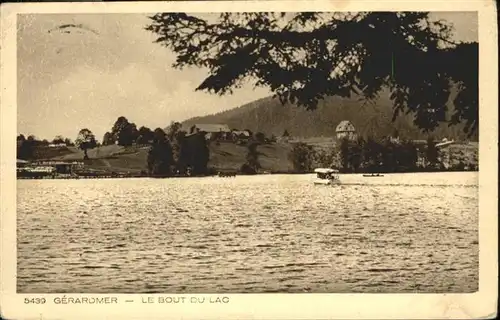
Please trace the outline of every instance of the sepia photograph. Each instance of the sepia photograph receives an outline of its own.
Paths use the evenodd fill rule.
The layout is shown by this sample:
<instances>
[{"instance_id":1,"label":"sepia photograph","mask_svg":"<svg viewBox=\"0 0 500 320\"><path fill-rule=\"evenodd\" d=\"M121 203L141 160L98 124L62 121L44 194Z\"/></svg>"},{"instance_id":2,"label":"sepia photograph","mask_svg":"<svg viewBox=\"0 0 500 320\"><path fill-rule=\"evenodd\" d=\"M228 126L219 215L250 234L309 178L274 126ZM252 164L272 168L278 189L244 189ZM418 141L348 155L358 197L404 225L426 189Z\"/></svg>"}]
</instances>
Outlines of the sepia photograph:
<instances>
[{"instance_id":1,"label":"sepia photograph","mask_svg":"<svg viewBox=\"0 0 500 320\"><path fill-rule=\"evenodd\" d=\"M18 13L16 17L16 128L15 213L15 291L19 294L208 294L310 293L471 294L479 292L480 274L479 91L480 40L478 11L356 10L306 11L270 10L212 11L205 5L206 11L90 12Z\"/></svg>"},{"instance_id":2,"label":"sepia photograph","mask_svg":"<svg viewBox=\"0 0 500 320\"><path fill-rule=\"evenodd\" d=\"M141 14L19 15L18 20L18 179L18 291L30 293L65 292L181 292L198 293L227 292L475 292L478 288L478 53L477 14L473 12L425 12L251 13L175 13Z\"/></svg>"}]
</instances>

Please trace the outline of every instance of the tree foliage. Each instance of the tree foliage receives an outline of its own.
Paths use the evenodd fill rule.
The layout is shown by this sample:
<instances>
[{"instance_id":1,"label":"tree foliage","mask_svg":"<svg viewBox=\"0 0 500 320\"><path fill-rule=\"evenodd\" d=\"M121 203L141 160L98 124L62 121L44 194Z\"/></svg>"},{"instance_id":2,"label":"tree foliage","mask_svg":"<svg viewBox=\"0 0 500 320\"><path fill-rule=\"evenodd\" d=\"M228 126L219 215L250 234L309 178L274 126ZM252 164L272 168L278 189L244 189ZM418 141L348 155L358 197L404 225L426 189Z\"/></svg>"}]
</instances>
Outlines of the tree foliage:
<instances>
[{"instance_id":1,"label":"tree foliage","mask_svg":"<svg viewBox=\"0 0 500 320\"><path fill-rule=\"evenodd\" d=\"M103 145L111 145L115 143L115 140L113 136L110 132L106 132L103 137L102 142Z\"/></svg>"},{"instance_id":2,"label":"tree foliage","mask_svg":"<svg viewBox=\"0 0 500 320\"><path fill-rule=\"evenodd\" d=\"M256 142L252 142L248 145L247 149L248 149L246 157L246 162L241 166L240 171L245 174L256 174L261 167L261 165L259 159L259 153L257 149L260 143Z\"/></svg>"},{"instance_id":3,"label":"tree foliage","mask_svg":"<svg viewBox=\"0 0 500 320\"><path fill-rule=\"evenodd\" d=\"M425 152L426 162L427 160L427 165L431 167L435 167L439 165L439 152L434 141L432 137L428 137Z\"/></svg>"},{"instance_id":4,"label":"tree foliage","mask_svg":"<svg viewBox=\"0 0 500 320\"><path fill-rule=\"evenodd\" d=\"M316 153L313 147L302 142L300 142L295 144L289 154L289 158L293 165L295 171L301 173L305 173L310 172L313 168L313 164L315 159Z\"/></svg>"},{"instance_id":5,"label":"tree foliage","mask_svg":"<svg viewBox=\"0 0 500 320\"><path fill-rule=\"evenodd\" d=\"M132 145L136 141L140 134L135 124L129 122L127 118L120 116L116 121L112 127L111 134L114 140L118 142L118 145L123 146L128 146Z\"/></svg>"},{"instance_id":6,"label":"tree foliage","mask_svg":"<svg viewBox=\"0 0 500 320\"><path fill-rule=\"evenodd\" d=\"M360 138L355 140L342 139L338 147L340 169L345 172L404 172L417 170L418 154L418 150L416 145L409 141L393 142L389 139L378 141L370 137L367 139Z\"/></svg>"},{"instance_id":7,"label":"tree foliage","mask_svg":"<svg viewBox=\"0 0 500 320\"><path fill-rule=\"evenodd\" d=\"M167 138L171 141L175 139L178 133L180 132L182 127L181 123L176 121L172 121L170 125L168 126L166 134L167 134Z\"/></svg>"},{"instance_id":8,"label":"tree foliage","mask_svg":"<svg viewBox=\"0 0 500 320\"><path fill-rule=\"evenodd\" d=\"M258 133L255 133L254 137L257 142L261 144L265 143L266 139L265 134L261 132L256 132Z\"/></svg>"},{"instance_id":9,"label":"tree foliage","mask_svg":"<svg viewBox=\"0 0 500 320\"><path fill-rule=\"evenodd\" d=\"M202 175L208 173L208 164L210 156L210 151L208 146L208 142L205 138L205 135L201 132L200 132L187 136L184 133L182 140L184 141L181 145L182 148L180 152L182 156L179 159L187 162L182 162L180 163L182 167L190 168L191 174L198 175Z\"/></svg>"},{"instance_id":10,"label":"tree foliage","mask_svg":"<svg viewBox=\"0 0 500 320\"><path fill-rule=\"evenodd\" d=\"M67 146L72 146L75 144L70 140L72 139L66 138L65 137L64 142Z\"/></svg>"},{"instance_id":11,"label":"tree foliage","mask_svg":"<svg viewBox=\"0 0 500 320\"><path fill-rule=\"evenodd\" d=\"M34 151L35 146L37 145L37 141L35 140L33 136L32 137L31 135L32 139L27 138L22 134L20 134L17 138L17 158L25 160L27 160L33 157Z\"/></svg>"},{"instance_id":12,"label":"tree foliage","mask_svg":"<svg viewBox=\"0 0 500 320\"><path fill-rule=\"evenodd\" d=\"M171 167L173 163L172 147L165 133L162 129L158 128L154 132L154 140L152 145L148 153L147 162L148 170L151 175L158 176L169 176L171 173Z\"/></svg>"},{"instance_id":13,"label":"tree foliage","mask_svg":"<svg viewBox=\"0 0 500 320\"><path fill-rule=\"evenodd\" d=\"M79 148L84 151L84 159L88 159L89 158L87 152L88 149L91 149L96 147L97 146L97 142L94 135L89 129L85 128L80 130L76 139L75 140L75 145Z\"/></svg>"},{"instance_id":14,"label":"tree foliage","mask_svg":"<svg viewBox=\"0 0 500 320\"><path fill-rule=\"evenodd\" d=\"M65 143L65 139L60 135L57 135L51 142L51 143L56 144L60 144Z\"/></svg>"},{"instance_id":15,"label":"tree foliage","mask_svg":"<svg viewBox=\"0 0 500 320\"><path fill-rule=\"evenodd\" d=\"M136 142L139 144L146 144L150 143L154 139L154 135L153 131L149 128L144 126L141 126L138 131L138 136Z\"/></svg>"},{"instance_id":16,"label":"tree foliage","mask_svg":"<svg viewBox=\"0 0 500 320\"><path fill-rule=\"evenodd\" d=\"M151 23L145 28L157 35L157 42L173 50L177 57L173 67L197 66L209 69L209 75L196 89L222 94L230 93L247 80L253 81L256 86L267 87L284 103L290 102L309 109L316 109L319 101L328 96L336 95L345 97L360 93L366 100L372 100L385 88L389 88L394 108L394 118L403 112L414 114L414 123L425 132L434 130L440 123L456 124L464 121L466 130L470 135L478 131L478 43L455 43L451 40L452 26L443 21L431 21L427 12L380 12L334 13L309 12L299 13L221 13L215 23L186 13L159 13L150 17ZM446 110L452 86L457 86L459 93L454 100L454 110ZM447 116L448 111L454 112L451 117Z\"/></svg>"},{"instance_id":17,"label":"tree foliage","mask_svg":"<svg viewBox=\"0 0 500 320\"><path fill-rule=\"evenodd\" d=\"M168 128L166 132L159 127L153 132L152 145L148 154L148 167L150 174L164 176L172 175L173 173L183 175L187 174L192 175L202 175L208 173L208 164L210 153L207 142L203 133L199 132L188 135L185 131L180 130L180 126L176 126L176 122Z\"/></svg>"}]
</instances>

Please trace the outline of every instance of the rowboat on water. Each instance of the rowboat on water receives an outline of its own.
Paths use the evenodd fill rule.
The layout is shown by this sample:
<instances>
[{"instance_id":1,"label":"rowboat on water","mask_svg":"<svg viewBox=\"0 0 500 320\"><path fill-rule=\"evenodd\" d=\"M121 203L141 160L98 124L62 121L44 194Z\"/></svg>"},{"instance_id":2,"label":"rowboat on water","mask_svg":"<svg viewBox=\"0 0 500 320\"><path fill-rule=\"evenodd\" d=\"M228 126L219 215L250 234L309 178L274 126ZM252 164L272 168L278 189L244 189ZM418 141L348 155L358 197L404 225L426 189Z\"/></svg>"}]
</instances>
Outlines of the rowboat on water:
<instances>
[{"instance_id":1,"label":"rowboat on water","mask_svg":"<svg viewBox=\"0 0 500 320\"><path fill-rule=\"evenodd\" d=\"M318 168L313 171L316 173L316 179L314 180L314 184L317 185L335 185L340 183L339 172L339 171L335 169L325 168Z\"/></svg>"},{"instance_id":2,"label":"rowboat on water","mask_svg":"<svg viewBox=\"0 0 500 320\"><path fill-rule=\"evenodd\" d=\"M385 176L380 174L376 173L378 174L363 174L363 177L381 177Z\"/></svg>"},{"instance_id":3,"label":"rowboat on water","mask_svg":"<svg viewBox=\"0 0 500 320\"><path fill-rule=\"evenodd\" d=\"M218 172L218 177L236 177L236 172Z\"/></svg>"}]
</instances>

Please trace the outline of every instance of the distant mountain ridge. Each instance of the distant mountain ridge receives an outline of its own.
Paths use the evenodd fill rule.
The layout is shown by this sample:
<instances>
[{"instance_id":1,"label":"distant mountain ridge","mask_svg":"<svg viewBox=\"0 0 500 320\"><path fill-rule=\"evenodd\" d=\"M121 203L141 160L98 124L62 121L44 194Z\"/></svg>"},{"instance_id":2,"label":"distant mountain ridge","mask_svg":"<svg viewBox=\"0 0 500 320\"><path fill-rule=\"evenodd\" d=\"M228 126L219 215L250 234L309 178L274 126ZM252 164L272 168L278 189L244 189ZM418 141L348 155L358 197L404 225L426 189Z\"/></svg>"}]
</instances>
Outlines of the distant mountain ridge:
<instances>
[{"instance_id":1,"label":"distant mountain ridge","mask_svg":"<svg viewBox=\"0 0 500 320\"><path fill-rule=\"evenodd\" d=\"M384 136L391 135L397 129L401 138L412 139L425 139L430 135L420 131L412 122L413 116L400 114L392 123L393 105L388 93L384 92L380 96L380 98L372 103L365 103L359 97L343 98L336 96L328 97L320 101L317 110L311 111L289 104L282 105L279 100L272 97L262 98L236 108L210 115L191 118L182 123L184 128L188 128L194 124L226 124L233 129L248 129L254 132L262 132L268 135L273 134L280 137L286 129L293 136L306 138L324 136L334 136L336 126L343 120L349 120L355 127L358 133L364 136ZM443 124L430 134L436 138L445 138L459 140L467 139L467 135L463 131L463 125L450 126ZM457 93L452 91L451 101ZM450 102L449 107L454 108Z\"/></svg>"}]
</instances>

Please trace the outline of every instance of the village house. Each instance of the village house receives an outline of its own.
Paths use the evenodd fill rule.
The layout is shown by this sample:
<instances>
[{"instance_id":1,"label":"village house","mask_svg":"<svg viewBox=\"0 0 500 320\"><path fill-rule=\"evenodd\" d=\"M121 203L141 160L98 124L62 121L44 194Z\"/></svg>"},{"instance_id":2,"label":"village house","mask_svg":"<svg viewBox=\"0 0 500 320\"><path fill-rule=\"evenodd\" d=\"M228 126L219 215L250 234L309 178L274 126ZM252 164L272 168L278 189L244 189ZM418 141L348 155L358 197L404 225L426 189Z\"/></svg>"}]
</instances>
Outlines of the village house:
<instances>
[{"instance_id":1,"label":"village house","mask_svg":"<svg viewBox=\"0 0 500 320\"><path fill-rule=\"evenodd\" d=\"M45 176L59 175L57 176L73 175L76 170L83 169L84 165L83 162L77 161L42 160L34 161L31 162L19 159L17 159L17 177L26 177L39 178Z\"/></svg>"},{"instance_id":2,"label":"village house","mask_svg":"<svg viewBox=\"0 0 500 320\"><path fill-rule=\"evenodd\" d=\"M197 132L204 132L207 140L211 140L215 138L223 140L227 140L231 139L231 131L228 126L229 125L221 124L196 124L190 128L190 133Z\"/></svg>"},{"instance_id":3,"label":"village house","mask_svg":"<svg viewBox=\"0 0 500 320\"><path fill-rule=\"evenodd\" d=\"M392 143L396 144L400 144L401 142L400 135L399 137L399 132L398 130L394 130L392 134L389 137L389 141Z\"/></svg>"},{"instance_id":4,"label":"village house","mask_svg":"<svg viewBox=\"0 0 500 320\"><path fill-rule=\"evenodd\" d=\"M206 139L209 140L225 141L240 142L246 142L252 139L253 133L249 130L229 129L229 126L225 124L195 124L188 129L188 136L195 133L200 132L204 133Z\"/></svg>"},{"instance_id":5,"label":"village house","mask_svg":"<svg viewBox=\"0 0 500 320\"><path fill-rule=\"evenodd\" d=\"M233 141L243 140L245 141L250 139L252 135L250 134L252 133L247 130L239 130L233 129L231 132Z\"/></svg>"},{"instance_id":6,"label":"village house","mask_svg":"<svg viewBox=\"0 0 500 320\"><path fill-rule=\"evenodd\" d=\"M24 160L20 159L18 159L17 158L16 163L18 169L23 168L29 165L29 161Z\"/></svg>"},{"instance_id":7,"label":"village house","mask_svg":"<svg viewBox=\"0 0 500 320\"><path fill-rule=\"evenodd\" d=\"M346 138L350 140L353 140L357 138L357 134L354 126L350 121L344 120L340 122L336 128L336 136L338 140Z\"/></svg>"},{"instance_id":8,"label":"village house","mask_svg":"<svg viewBox=\"0 0 500 320\"><path fill-rule=\"evenodd\" d=\"M48 147L53 148L62 148L67 146L66 143L52 143L48 145Z\"/></svg>"}]
</instances>

